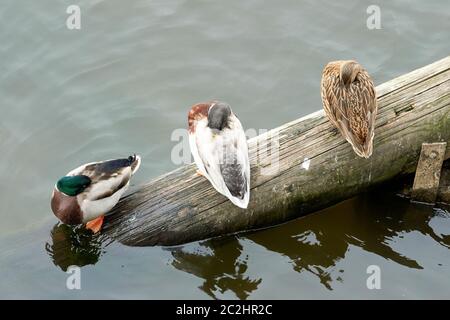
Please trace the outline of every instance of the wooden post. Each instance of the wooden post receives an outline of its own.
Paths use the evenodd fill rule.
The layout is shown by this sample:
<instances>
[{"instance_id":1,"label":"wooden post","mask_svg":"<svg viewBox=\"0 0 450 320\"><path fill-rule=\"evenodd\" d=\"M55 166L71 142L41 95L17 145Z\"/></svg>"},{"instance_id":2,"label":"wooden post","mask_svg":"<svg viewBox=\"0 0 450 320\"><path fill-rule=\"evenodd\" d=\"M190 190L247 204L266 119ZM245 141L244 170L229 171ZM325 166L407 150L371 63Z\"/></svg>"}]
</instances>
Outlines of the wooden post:
<instances>
[{"instance_id":1,"label":"wooden post","mask_svg":"<svg viewBox=\"0 0 450 320\"><path fill-rule=\"evenodd\" d=\"M437 200L438 201L445 204L450 205L450 161L446 161L443 166L441 173L440 183L439 188ZM447 149L449 148L449 144L448 143Z\"/></svg>"},{"instance_id":2,"label":"wooden post","mask_svg":"<svg viewBox=\"0 0 450 320\"><path fill-rule=\"evenodd\" d=\"M396 177L414 172L418 161L422 143L426 141L450 142L450 56L441 60L380 85L376 89L379 109L376 123L373 156L367 160L356 156L351 147L336 131L321 111L291 122L250 140L249 147L251 166L251 196L248 210L240 209L214 190L206 179L195 174L196 168L194 164L187 165L153 180L122 199L105 221L104 234L125 244L135 246L158 245L172 245L258 228L272 226L331 205ZM320 94L320 70L317 76L317 95ZM237 111L241 106L233 106ZM267 149L276 151L267 153Z\"/></svg>"},{"instance_id":3,"label":"wooden post","mask_svg":"<svg viewBox=\"0 0 450 320\"><path fill-rule=\"evenodd\" d=\"M439 186L441 171L447 144L445 141L441 143L423 143L419 160L417 167L411 195L411 200L413 201L434 204L436 200Z\"/></svg>"}]
</instances>

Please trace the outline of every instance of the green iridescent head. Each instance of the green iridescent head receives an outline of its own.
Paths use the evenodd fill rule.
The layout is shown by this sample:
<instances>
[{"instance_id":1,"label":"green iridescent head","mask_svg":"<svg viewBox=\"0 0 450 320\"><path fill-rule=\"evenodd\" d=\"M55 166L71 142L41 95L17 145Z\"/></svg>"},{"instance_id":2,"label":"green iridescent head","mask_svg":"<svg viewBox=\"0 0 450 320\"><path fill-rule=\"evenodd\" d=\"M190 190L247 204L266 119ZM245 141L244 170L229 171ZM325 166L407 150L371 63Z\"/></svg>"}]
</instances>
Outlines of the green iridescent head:
<instances>
[{"instance_id":1,"label":"green iridescent head","mask_svg":"<svg viewBox=\"0 0 450 320\"><path fill-rule=\"evenodd\" d=\"M61 192L69 196L75 196L79 194L85 190L91 183L91 179L88 177L84 175L78 175L74 176L66 176L60 179L57 183L57 189Z\"/></svg>"}]
</instances>

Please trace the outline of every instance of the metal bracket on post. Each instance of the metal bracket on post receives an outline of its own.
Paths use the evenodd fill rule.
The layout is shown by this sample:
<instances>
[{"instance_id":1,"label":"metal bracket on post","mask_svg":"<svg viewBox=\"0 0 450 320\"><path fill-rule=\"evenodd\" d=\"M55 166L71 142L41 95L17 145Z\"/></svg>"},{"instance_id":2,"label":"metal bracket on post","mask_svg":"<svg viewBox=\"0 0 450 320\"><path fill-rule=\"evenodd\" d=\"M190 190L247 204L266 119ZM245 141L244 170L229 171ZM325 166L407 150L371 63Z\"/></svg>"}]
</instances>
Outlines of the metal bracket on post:
<instances>
[{"instance_id":1,"label":"metal bracket on post","mask_svg":"<svg viewBox=\"0 0 450 320\"><path fill-rule=\"evenodd\" d=\"M447 142L441 142L439 143L423 143L420 156L417 167L412 191L411 196L412 201L434 204L436 200L439 187L442 166L446 150Z\"/></svg>"}]
</instances>

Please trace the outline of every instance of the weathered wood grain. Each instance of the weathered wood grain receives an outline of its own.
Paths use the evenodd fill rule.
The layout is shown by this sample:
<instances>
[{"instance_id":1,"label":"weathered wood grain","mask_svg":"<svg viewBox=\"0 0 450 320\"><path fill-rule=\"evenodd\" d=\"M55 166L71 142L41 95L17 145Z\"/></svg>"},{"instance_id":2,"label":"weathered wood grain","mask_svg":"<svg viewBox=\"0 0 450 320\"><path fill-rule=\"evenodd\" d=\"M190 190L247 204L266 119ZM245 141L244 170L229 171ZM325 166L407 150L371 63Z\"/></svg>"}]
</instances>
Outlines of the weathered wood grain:
<instances>
[{"instance_id":1,"label":"weathered wood grain","mask_svg":"<svg viewBox=\"0 0 450 320\"><path fill-rule=\"evenodd\" d=\"M450 205L450 160L447 160L447 161L443 166L441 173L440 182L437 201L444 204ZM447 150L449 150L450 149L448 145Z\"/></svg>"},{"instance_id":2,"label":"weathered wood grain","mask_svg":"<svg viewBox=\"0 0 450 320\"><path fill-rule=\"evenodd\" d=\"M103 233L125 244L134 246L157 245L173 245L246 230L272 226L331 205L400 175L414 172L423 142L450 141L450 56L441 60L380 85L376 88L379 110L376 124L373 155L369 160L356 156L351 147L337 132L325 118L323 112L319 111L274 129L249 141L251 167L251 199L247 210L240 209L214 190L206 179L195 174L195 164L188 165L157 178L142 186L133 193L122 199L106 220ZM277 152L267 153L267 147L273 148Z\"/></svg>"},{"instance_id":3,"label":"weathered wood grain","mask_svg":"<svg viewBox=\"0 0 450 320\"><path fill-rule=\"evenodd\" d=\"M447 144L446 142L441 142L437 143L423 143L415 175L411 196L411 200L419 202L434 204L436 200L440 183L441 171Z\"/></svg>"},{"instance_id":4,"label":"weathered wood grain","mask_svg":"<svg viewBox=\"0 0 450 320\"><path fill-rule=\"evenodd\" d=\"M431 205L439 204L437 205L446 207L450 206L450 156L448 156L446 161L443 162L442 167L440 174L440 181L439 186L437 192L437 197L435 203ZM417 172L409 175L401 179L393 181L391 190L392 190L398 195L402 197L407 198L412 200L412 193L415 176ZM427 205L430 203L422 203ZM446 150L450 149L448 146Z\"/></svg>"}]
</instances>

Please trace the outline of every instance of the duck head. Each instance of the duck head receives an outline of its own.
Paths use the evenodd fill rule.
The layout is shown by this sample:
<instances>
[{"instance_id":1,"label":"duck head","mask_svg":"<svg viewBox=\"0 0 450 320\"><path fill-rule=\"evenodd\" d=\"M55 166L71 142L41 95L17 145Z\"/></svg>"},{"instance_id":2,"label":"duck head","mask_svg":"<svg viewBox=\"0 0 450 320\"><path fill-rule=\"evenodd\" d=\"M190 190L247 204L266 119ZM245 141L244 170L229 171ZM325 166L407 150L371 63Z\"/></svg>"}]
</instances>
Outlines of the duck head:
<instances>
[{"instance_id":1,"label":"duck head","mask_svg":"<svg viewBox=\"0 0 450 320\"><path fill-rule=\"evenodd\" d=\"M362 69L361 65L355 61L351 60L347 61L345 61L341 64L339 73L342 84L347 87L355 80L358 74Z\"/></svg>"},{"instance_id":2,"label":"duck head","mask_svg":"<svg viewBox=\"0 0 450 320\"><path fill-rule=\"evenodd\" d=\"M208 127L212 129L222 130L228 126L229 119L232 113L231 108L227 103L221 102L214 102L210 107L208 111Z\"/></svg>"},{"instance_id":3,"label":"duck head","mask_svg":"<svg viewBox=\"0 0 450 320\"><path fill-rule=\"evenodd\" d=\"M51 208L56 217L66 224L81 224L83 221L83 214L80 208L77 197L80 194L91 184L91 179L84 175L77 175L75 176L65 176L58 181L53 191L51 202Z\"/></svg>"}]
</instances>

